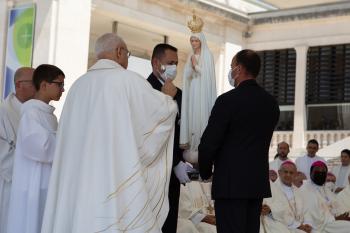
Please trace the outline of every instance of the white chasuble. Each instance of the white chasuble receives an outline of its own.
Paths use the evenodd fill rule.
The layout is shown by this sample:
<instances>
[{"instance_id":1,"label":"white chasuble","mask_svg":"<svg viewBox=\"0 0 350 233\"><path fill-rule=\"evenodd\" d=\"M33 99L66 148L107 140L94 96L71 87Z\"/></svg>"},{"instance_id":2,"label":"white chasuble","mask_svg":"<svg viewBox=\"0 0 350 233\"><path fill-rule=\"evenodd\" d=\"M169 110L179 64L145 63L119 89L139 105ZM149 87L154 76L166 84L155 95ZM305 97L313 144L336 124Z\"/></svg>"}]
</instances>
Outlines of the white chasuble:
<instances>
[{"instance_id":1,"label":"white chasuble","mask_svg":"<svg viewBox=\"0 0 350 233\"><path fill-rule=\"evenodd\" d=\"M43 224L42 233L93 233L97 232L112 233L159 233L168 213L168 188L171 170L173 145L173 137L175 117L177 113L177 106L171 97L153 89L144 78L133 72L126 70L114 61L105 59L101 59L73 84L67 96L58 128L55 157Z\"/></svg>"}]
</instances>

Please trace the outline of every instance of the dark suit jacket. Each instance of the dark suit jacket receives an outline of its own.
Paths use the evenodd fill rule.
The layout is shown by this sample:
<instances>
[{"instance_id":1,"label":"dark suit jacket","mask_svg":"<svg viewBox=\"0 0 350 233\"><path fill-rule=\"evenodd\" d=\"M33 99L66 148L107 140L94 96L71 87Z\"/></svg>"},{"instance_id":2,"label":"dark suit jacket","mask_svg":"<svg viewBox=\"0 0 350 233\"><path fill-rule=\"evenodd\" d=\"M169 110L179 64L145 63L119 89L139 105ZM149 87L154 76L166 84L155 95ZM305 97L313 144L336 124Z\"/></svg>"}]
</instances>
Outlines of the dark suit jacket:
<instances>
[{"instance_id":1,"label":"dark suit jacket","mask_svg":"<svg viewBox=\"0 0 350 233\"><path fill-rule=\"evenodd\" d=\"M173 167L177 165L180 161L183 161L183 150L179 147L180 129L180 123L181 109L182 97L182 93L181 89L177 88L177 92L175 96L174 95L174 99L177 103L179 112L176 117L175 124L174 142L173 157ZM161 83L156 76L152 73L151 73L147 79L147 81L151 84L153 88L159 91L161 91L162 85Z\"/></svg>"},{"instance_id":2,"label":"dark suit jacket","mask_svg":"<svg viewBox=\"0 0 350 233\"><path fill-rule=\"evenodd\" d=\"M275 99L257 84L255 80L246 80L236 88L219 96L212 110L207 127L203 133L199 147L199 166L200 174L203 179L207 179L211 177L212 173L212 167L214 164L214 169L212 189L212 194L214 199L239 199L262 198L271 196L268 172L268 154L271 138L275 127L279 118L279 107Z\"/></svg>"}]
</instances>

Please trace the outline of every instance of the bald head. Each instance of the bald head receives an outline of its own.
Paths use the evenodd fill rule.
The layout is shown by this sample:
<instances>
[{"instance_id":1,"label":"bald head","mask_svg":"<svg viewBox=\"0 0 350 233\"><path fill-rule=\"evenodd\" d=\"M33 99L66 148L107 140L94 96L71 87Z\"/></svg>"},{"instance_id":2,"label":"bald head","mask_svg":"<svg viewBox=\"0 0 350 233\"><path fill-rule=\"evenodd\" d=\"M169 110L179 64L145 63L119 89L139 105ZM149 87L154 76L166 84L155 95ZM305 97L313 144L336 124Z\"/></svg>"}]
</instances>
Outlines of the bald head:
<instances>
[{"instance_id":1,"label":"bald head","mask_svg":"<svg viewBox=\"0 0 350 233\"><path fill-rule=\"evenodd\" d=\"M129 52L125 43L122 38L113 33L106 33L98 38L95 45L95 54L98 60L99 59L107 59L112 60L116 62L126 69L128 64L128 52Z\"/></svg>"},{"instance_id":2,"label":"bald head","mask_svg":"<svg viewBox=\"0 0 350 233\"><path fill-rule=\"evenodd\" d=\"M14 80L16 95L17 99L23 103L24 102L28 100L33 98L35 93L35 89L32 80L34 69L29 67L22 67L18 69L17 69L14 76Z\"/></svg>"},{"instance_id":3,"label":"bald head","mask_svg":"<svg viewBox=\"0 0 350 233\"><path fill-rule=\"evenodd\" d=\"M33 76L34 69L30 67L22 67L18 69L17 69L14 75L14 83L15 85L17 81L32 80L32 76Z\"/></svg>"}]
</instances>

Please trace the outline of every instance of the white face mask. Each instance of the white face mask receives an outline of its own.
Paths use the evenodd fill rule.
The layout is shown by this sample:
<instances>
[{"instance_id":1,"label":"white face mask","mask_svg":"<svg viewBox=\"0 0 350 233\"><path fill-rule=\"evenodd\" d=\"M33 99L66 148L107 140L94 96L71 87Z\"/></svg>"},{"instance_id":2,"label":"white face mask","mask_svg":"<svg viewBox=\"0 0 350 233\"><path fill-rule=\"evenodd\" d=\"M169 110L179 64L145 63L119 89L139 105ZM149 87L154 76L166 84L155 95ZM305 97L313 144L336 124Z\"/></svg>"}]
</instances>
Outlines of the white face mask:
<instances>
[{"instance_id":1,"label":"white face mask","mask_svg":"<svg viewBox=\"0 0 350 233\"><path fill-rule=\"evenodd\" d=\"M329 189L333 192L335 189L335 183L331 182L326 182L325 185L325 187Z\"/></svg>"},{"instance_id":2,"label":"white face mask","mask_svg":"<svg viewBox=\"0 0 350 233\"><path fill-rule=\"evenodd\" d=\"M161 77L165 80L169 79L174 80L177 74L177 65L173 64L175 65L161 65L161 71L164 73L161 73Z\"/></svg>"},{"instance_id":3,"label":"white face mask","mask_svg":"<svg viewBox=\"0 0 350 233\"><path fill-rule=\"evenodd\" d=\"M234 87L236 86L234 86L235 82L235 81L232 77L232 70L231 68L228 74L228 80L231 86Z\"/></svg>"}]
</instances>

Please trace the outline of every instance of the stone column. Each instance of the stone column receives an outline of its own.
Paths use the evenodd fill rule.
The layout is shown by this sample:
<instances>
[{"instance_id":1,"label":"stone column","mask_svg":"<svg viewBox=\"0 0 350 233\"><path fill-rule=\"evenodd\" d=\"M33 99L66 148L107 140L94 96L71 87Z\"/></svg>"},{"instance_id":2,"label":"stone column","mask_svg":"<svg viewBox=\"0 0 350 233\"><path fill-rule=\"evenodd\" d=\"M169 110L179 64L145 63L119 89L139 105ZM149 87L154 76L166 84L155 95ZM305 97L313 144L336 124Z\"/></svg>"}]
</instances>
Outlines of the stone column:
<instances>
[{"instance_id":1,"label":"stone column","mask_svg":"<svg viewBox=\"0 0 350 233\"><path fill-rule=\"evenodd\" d=\"M295 89L294 112L294 120L293 143L293 149L298 149L305 148L305 132L307 128L306 113L305 97L306 89L306 74L307 54L308 46L304 45L295 47L296 53L296 68Z\"/></svg>"},{"instance_id":2,"label":"stone column","mask_svg":"<svg viewBox=\"0 0 350 233\"><path fill-rule=\"evenodd\" d=\"M8 9L8 5L12 4L12 2L2 1L0 1L0 99L2 98L3 94L3 84L4 80L3 79L5 70L4 69L6 54L6 45L7 27L7 21L8 15L7 17Z\"/></svg>"},{"instance_id":3,"label":"stone column","mask_svg":"<svg viewBox=\"0 0 350 233\"><path fill-rule=\"evenodd\" d=\"M56 113L59 117L67 93L73 82L81 75L85 73L87 69L90 32L91 0L78 1L64 0L57 1L37 0L36 5L37 9L33 58L33 66L36 67L41 64L46 63L55 65L62 69L66 76L65 83L65 92L60 101L52 103L56 106Z\"/></svg>"}]
</instances>

